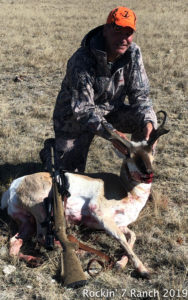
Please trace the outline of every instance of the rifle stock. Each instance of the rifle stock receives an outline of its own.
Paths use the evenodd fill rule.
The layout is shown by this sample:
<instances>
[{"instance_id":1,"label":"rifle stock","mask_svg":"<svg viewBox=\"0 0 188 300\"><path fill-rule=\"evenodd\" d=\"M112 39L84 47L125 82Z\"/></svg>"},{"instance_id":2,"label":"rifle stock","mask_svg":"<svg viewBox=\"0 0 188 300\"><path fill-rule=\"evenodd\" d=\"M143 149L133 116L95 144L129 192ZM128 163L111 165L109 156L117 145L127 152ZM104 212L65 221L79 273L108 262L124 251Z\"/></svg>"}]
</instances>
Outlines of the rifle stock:
<instances>
[{"instance_id":1,"label":"rifle stock","mask_svg":"<svg viewBox=\"0 0 188 300\"><path fill-rule=\"evenodd\" d=\"M63 249L61 259L61 275L63 283L63 286L74 287L83 286L86 282L86 277L83 271L80 261L76 255L75 251L78 247L76 244L69 241L66 232L66 225L64 213L64 209L62 201L62 197L58 191L57 183L55 179L55 170L52 169L52 180L53 202L53 209L55 229L55 233L56 237L62 245ZM52 157L54 161L53 149L52 152Z\"/></svg>"}]
</instances>

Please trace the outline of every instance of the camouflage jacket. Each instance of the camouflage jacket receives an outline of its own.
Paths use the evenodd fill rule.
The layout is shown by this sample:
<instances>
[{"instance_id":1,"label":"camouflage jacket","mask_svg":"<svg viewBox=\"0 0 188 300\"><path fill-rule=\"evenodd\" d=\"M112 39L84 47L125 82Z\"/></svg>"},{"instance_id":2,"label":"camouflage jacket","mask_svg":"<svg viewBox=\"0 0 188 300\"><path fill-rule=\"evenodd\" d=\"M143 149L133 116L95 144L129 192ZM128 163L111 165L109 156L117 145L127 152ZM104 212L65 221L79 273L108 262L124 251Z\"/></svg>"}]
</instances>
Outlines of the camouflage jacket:
<instances>
[{"instance_id":1,"label":"camouflage jacket","mask_svg":"<svg viewBox=\"0 0 188 300\"><path fill-rule=\"evenodd\" d=\"M107 55L104 49L104 39L102 33L102 26L99 26L88 33L83 40L80 47L72 56L68 61L66 74L62 84L61 89L57 98L53 116L54 124L54 128L56 135L73 130L90 130L96 134L104 137L106 133L101 123L105 123L109 128L113 128L112 124L107 123L105 116L111 112L117 111L123 105L130 105L134 107L136 111L140 114L143 121L143 125L149 121L152 121L152 103L149 97L149 82L144 67L140 48L133 42L126 52L112 64L107 64ZM126 95L128 99L127 104L125 101Z\"/></svg>"}]
</instances>

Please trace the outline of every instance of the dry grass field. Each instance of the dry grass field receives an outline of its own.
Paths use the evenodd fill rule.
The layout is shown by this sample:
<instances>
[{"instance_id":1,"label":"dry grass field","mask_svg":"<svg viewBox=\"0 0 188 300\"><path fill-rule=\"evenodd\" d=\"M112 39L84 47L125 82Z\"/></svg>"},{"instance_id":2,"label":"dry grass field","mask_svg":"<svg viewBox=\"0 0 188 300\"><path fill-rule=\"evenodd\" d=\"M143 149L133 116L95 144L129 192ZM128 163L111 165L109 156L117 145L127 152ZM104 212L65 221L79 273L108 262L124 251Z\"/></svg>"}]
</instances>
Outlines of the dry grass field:
<instances>
[{"instance_id":1,"label":"dry grass field","mask_svg":"<svg viewBox=\"0 0 188 300\"><path fill-rule=\"evenodd\" d=\"M48 252L44 249L39 250L45 261L40 267L32 268L21 262L8 257L8 240L15 231L15 224L10 220L5 211L0 211L0 300L11 299L61 300L78 299L188 299L188 213L187 190L188 183L187 170L188 165L187 154L188 150L187 143L188 59L187 1L183 0L129 0L125 1L71 0L0 0L0 38L1 42L0 63L0 194L6 189L14 178L43 169L38 154L46 138L53 136L52 115L55 102L66 68L67 60L80 44L81 39L92 28L104 23L109 11L116 6L125 5L135 10L138 19L135 40L141 48L151 87L151 94L155 110L164 109L168 114L168 126L171 130L169 134L161 138L158 144L154 165L155 175L151 197L137 221L129 227L135 231L137 237L135 251L141 259L153 272L150 280L137 279L134 275L132 265L128 264L124 271L108 270L94 278L90 278L86 286L77 290L62 288L58 275L60 259L59 251ZM114 153L110 144L96 136L91 146L87 164L87 172L102 171L118 173L121 162ZM118 244L104 233L75 227L74 234L87 244L96 247L117 258L121 250ZM5 268L8 264L16 267L12 274L5 274ZM35 247L35 240L26 243L26 252ZM85 269L88 257L81 261ZM21 77L22 81L14 80L16 76Z\"/></svg>"}]
</instances>

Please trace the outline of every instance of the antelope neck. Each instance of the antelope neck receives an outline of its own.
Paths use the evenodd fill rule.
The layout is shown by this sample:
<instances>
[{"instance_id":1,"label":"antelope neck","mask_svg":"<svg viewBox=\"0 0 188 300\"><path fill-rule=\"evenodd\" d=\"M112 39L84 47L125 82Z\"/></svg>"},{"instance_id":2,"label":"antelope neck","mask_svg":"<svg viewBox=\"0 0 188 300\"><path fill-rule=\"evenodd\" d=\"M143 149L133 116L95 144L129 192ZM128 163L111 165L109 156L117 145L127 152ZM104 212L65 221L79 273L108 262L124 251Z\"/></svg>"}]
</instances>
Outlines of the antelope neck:
<instances>
[{"instance_id":1,"label":"antelope neck","mask_svg":"<svg viewBox=\"0 0 188 300\"><path fill-rule=\"evenodd\" d=\"M123 168L121 174L121 178L124 183L125 183L128 192L132 191L133 189L141 185L148 190L148 187L150 190L150 186L153 178L153 173L149 175L140 174L136 168L131 168L131 164L130 166L127 162L123 165ZM131 173L133 173L135 174L135 178L134 179Z\"/></svg>"}]
</instances>

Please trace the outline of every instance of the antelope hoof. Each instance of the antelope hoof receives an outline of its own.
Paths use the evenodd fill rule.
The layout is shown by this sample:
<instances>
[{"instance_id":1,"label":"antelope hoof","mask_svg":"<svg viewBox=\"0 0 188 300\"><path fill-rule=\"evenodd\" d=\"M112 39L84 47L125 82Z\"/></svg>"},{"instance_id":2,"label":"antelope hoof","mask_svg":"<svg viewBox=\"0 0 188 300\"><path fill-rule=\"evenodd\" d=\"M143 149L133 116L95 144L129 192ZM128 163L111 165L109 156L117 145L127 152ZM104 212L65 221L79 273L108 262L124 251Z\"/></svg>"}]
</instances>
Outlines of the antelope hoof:
<instances>
[{"instance_id":1,"label":"antelope hoof","mask_svg":"<svg viewBox=\"0 0 188 300\"><path fill-rule=\"evenodd\" d=\"M120 259L122 260L117 261L115 265L115 267L118 269L116 270L120 270L124 269L128 262L128 257L126 256L124 256Z\"/></svg>"},{"instance_id":2,"label":"antelope hoof","mask_svg":"<svg viewBox=\"0 0 188 300\"><path fill-rule=\"evenodd\" d=\"M142 274L141 272L141 277L144 279L148 279L148 280L151 278L151 274L148 272L143 272Z\"/></svg>"},{"instance_id":3,"label":"antelope hoof","mask_svg":"<svg viewBox=\"0 0 188 300\"><path fill-rule=\"evenodd\" d=\"M147 270L142 271L138 270L137 271L139 275L139 277L143 278L144 279L150 279L151 277L151 275L149 271Z\"/></svg>"}]
</instances>

